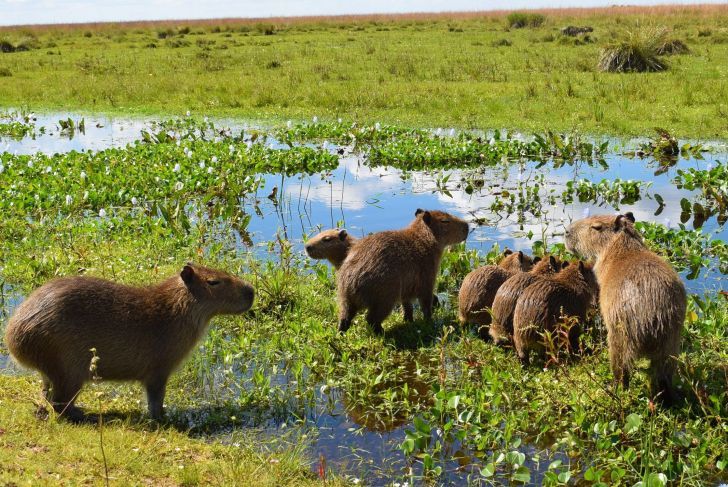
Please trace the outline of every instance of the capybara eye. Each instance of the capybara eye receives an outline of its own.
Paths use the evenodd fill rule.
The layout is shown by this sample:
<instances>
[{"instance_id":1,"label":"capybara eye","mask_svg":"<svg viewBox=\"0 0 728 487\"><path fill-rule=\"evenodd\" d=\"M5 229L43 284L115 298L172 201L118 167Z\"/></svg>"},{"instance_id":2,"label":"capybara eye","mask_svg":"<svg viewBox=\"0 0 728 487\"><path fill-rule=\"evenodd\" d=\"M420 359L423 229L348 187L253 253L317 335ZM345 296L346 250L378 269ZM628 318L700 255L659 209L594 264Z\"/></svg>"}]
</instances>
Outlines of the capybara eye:
<instances>
[{"instance_id":1,"label":"capybara eye","mask_svg":"<svg viewBox=\"0 0 728 487\"><path fill-rule=\"evenodd\" d=\"M220 280L210 279L206 281L208 285L212 286L216 286L216 285L220 284Z\"/></svg>"},{"instance_id":2,"label":"capybara eye","mask_svg":"<svg viewBox=\"0 0 728 487\"><path fill-rule=\"evenodd\" d=\"M593 224L591 228L598 231L602 230L603 226L602 224L595 224L594 226Z\"/></svg>"},{"instance_id":3,"label":"capybara eye","mask_svg":"<svg viewBox=\"0 0 728 487\"><path fill-rule=\"evenodd\" d=\"M446 224L450 223L450 220L441 220L441 223Z\"/></svg>"},{"instance_id":4,"label":"capybara eye","mask_svg":"<svg viewBox=\"0 0 728 487\"><path fill-rule=\"evenodd\" d=\"M321 240L326 241L332 240L331 239L331 238L327 236L328 237L325 237Z\"/></svg>"}]
</instances>

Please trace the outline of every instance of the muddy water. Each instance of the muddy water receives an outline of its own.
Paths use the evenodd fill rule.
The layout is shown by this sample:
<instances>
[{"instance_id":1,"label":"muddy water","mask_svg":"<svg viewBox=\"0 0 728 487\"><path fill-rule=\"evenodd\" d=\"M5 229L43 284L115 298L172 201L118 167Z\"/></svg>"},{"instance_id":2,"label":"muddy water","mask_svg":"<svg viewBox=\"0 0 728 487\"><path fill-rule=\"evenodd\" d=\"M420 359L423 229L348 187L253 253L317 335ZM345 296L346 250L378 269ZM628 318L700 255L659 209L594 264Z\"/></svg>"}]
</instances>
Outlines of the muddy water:
<instances>
[{"instance_id":1,"label":"muddy water","mask_svg":"<svg viewBox=\"0 0 728 487\"><path fill-rule=\"evenodd\" d=\"M728 161L728 150L705 155L705 160L681 159L676 166L659 175L651 162L613 154L606 157L607 168L582 164L557 168L526 162L503 168L404 173L392 168L367 166L363 155L349 153L342 157L340 167L329 175L300 176L283 178L279 175L267 175L259 196L263 216L254 214L248 228L254 248L265 254L265 245L279 234L293 242L300 253L304 238L324 228L344 226L355 236L406 225L413 217L416 208L440 208L479 224L472 227L466 246L487 252L496 241L502 247L529 250L533 240L544 240L548 243L560 242L564 226L574 219L590 214L632 211L639 220L653 221L674 226L680 221L680 199L696 197L691 192L679 190L670 182L678 168L705 168L708 164ZM322 382L311 397L301 403L287 405L280 414L248 418L246 425L267 441L278 439L283 442L307 444L316 470L318 458L324 458L337 471L344 470L375 485L386 485L406 474L411 466L398 448L405 437L404 430L411 427L408 417L397 417L385 422L376 420L366 411L348 407L340 390L329 388ZM46 133L18 141L0 138L0 150L21 153L97 150L113 146L122 146L139 138L139 131L150 124L150 120L119 119L60 113L38 117L37 125L47 127ZM582 178L593 181L621 179L652 181L651 185L635 203L616 207L602 203L547 204L520 215L491 212L490 206L502 190L519 191L519 187L539 185L560 195L568 181ZM466 461L467 452L446 464L444 481L463 482L479 463ZM686 281L689 292L700 293L720 289L722 275L715 269L707 269L697 279ZM5 285L0 294L0 325L4 325L8 316L22 298ZM290 376L281 372L265 371L273 387L281 390L284 397L297 386ZM71 137L60 133L57 120L70 117L75 120L85 119L86 130ZM548 463L537 466L531 459L546 448L534 443L520 446L533 473L543 470ZM712 218L705 223L703 230L725 241L728 230ZM427 386L411 377L408 386L426 398ZM464 180L483 180L483 188L468 192ZM0 352L0 368L7 372L15 370ZM218 434L225 441L235 443L237 434L233 431ZM278 198L274 201L264 197L277 187ZM550 460L561 458L567 463L566 456L551 452ZM240 378L243 388L250 378L242 371ZM657 193L663 198L664 208L654 199ZM437 181L449 174L449 180L444 186ZM454 454L459 445L451 445Z\"/></svg>"}]
</instances>

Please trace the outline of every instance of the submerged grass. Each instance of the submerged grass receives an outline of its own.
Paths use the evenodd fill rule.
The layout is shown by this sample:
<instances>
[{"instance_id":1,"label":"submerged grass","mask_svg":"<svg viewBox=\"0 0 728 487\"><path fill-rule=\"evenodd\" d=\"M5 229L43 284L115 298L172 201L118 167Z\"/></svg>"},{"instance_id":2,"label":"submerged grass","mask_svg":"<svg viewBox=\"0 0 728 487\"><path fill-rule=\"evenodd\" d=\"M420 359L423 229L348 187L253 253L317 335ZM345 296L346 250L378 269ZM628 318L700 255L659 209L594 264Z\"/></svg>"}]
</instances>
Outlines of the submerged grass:
<instances>
[{"instance_id":1,"label":"submerged grass","mask_svg":"<svg viewBox=\"0 0 728 487\"><path fill-rule=\"evenodd\" d=\"M714 6L548 12L544 23L537 27L504 31L505 14L359 18L291 21L278 19L261 26L243 21L170 22L151 24L2 28L0 35L14 46L29 37L37 46L27 51L0 53L0 68L13 75L0 78L0 105L41 109L150 114L192 112L261 120L311 119L314 115L329 121L341 118L421 127L502 128L542 132L548 129L599 134L644 134L657 124L682 137L727 138L725 68L723 61L728 55L725 30L726 6ZM600 46L625 41L626 31L665 26L692 50L691 56L672 57L670 70L657 76L600 73L596 68ZM554 43L563 25L592 25L591 43Z\"/></svg>"}]
</instances>

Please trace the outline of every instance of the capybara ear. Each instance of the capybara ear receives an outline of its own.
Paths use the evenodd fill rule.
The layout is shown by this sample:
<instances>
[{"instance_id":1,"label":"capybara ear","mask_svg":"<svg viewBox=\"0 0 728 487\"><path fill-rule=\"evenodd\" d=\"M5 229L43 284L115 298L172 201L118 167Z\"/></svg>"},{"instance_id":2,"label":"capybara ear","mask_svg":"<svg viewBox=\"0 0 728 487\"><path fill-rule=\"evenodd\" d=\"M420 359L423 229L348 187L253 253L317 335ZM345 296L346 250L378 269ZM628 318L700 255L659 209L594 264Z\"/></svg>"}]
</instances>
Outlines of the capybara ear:
<instances>
[{"instance_id":1,"label":"capybara ear","mask_svg":"<svg viewBox=\"0 0 728 487\"><path fill-rule=\"evenodd\" d=\"M524 255L522 251L519 251L518 254L518 258L521 263L524 261Z\"/></svg>"},{"instance_id":2,"label":"capybara ear","mask_svg":"<svg viewBox=\"0 0 728 487\"><path fill-rule=\"evenodd\" d=\"M584 262L580 260L578 263L579 267L579 271L582 273L584 273L585 268L584 266Z\"/></svg>"},{"instance_id":3,"label":"capybara ear","mask_svg":"<svg viewBox=\"0 0 728 487\"><path fill-rule=\"evenodd\" d=\"M615 220L614 223L614 230L619 230L623 228L627 225L627 221L635 222L634 221L633 216L631 220L628 215L618 215Z\"/></svg>"},{"instance_id":4,"label":"capybara ear","mask_svg":"<svg viewBox=\"0 0 728 487\"><path fill-rule=\"evenodd\" d=\"M340 240L345 240L347 236L348 235L346 230L345 229L341 229L338 235Z\"/></svg>"},{"instance_id":5,"label":"capybara ear","mask_svg":"<svg viewBox=\"0 0 728 487\"><path fill-rule=\"evenodd\" d=\"M182 270L180 274L180 276L182 279L186 284L190 284L194 276L194 270L191 263L187 263Z\"/></svg>"},{"instance_id":6,"label":"capybara ear","mask_svg":"<svg viewBox=\"0 0 728 487\"><path fill-rule=\"evenodd\" d=\"M535 264L541 261L542 260L541 257L534 257L532 261L533 264Z\"/></svg>"},{"instance_id":7,"label":"capybara ear","mask_svg":"<svg viewBox=\"0 0 728 487\"><path fill-rule=\"evenodd\" d=\"M507 248L506 248L503 253L504 256L512 255L513 251Z\"/></svg>"},{"instance_id":8,"label":"capybara ear","mask_svg":"<svg viewBox=\"0 0 728 487\"><path fill-rule=\"evenodd\" d=\"M415 216L421 215L420 214L425 212L426 211L420 208L417 208L415 214Z\"/></svg>"},{"instance_id":9,"label":"capybara ear","mask_svg":"<svg viewBox=\"0 0 728 487\"><path fill-rule=\"evenodd\" d=\"M422 216L423 221L427 224L429 225L431 222L432 216L431 218L431 213L428 211L423 211Z\"/></svg>"},{"instance_id":10,"label":"capybara ear","mask_svg":"<svg viewBox=\"0 0 728 487\"><path fill-rule=\"evenodd\" d=\"M558 263L553 255L550 255L549 258L549 263L552 269L557 270L559 269L559 267Z\"/></svg>"},{"instance_id":11,"label":"capybara ear","mask_svg":"<svg viewBox=\"0 0 728 487\"><path fill-rule=\"evenodd\" d=\"M567 268L570 264L570 262L568 261L563 261L560 266L562 270ZM558 265L556 268L558 269Z\"/></svg>"},{"instance_id":12,"label":"capybara ear","mask_svg":"<svg viewBox=\"0 0 728 487\"><path fill-rule=\"evenodd\" d=\"M623 215L633 223L637 222L632 212L627 212Z\"/></svg>"}]
</instances>

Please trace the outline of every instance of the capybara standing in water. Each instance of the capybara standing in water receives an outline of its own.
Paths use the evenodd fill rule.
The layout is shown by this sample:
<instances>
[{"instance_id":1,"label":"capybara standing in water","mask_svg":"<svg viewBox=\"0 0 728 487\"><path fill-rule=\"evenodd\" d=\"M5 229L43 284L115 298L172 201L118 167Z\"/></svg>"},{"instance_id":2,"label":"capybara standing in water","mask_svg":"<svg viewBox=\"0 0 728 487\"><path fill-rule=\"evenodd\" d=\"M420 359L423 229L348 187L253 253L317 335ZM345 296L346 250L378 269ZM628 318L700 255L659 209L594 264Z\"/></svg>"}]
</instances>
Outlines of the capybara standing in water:
<instances>
[{"instance_id":1,"label":"capybara standing in water","mask_svg":"<svg viewBox=\"0 0 728 487\"><path fill-rule=\"evenodd\" d=\"M579 261L568 265L562 270L551 277L537 279L519 296L513 315L513 338L515 350L522 363L528 364L530 350L543 350L542 341L544 331L554 332L562 316L575 317L580 321L569 329L569 342L572 352L579 348L578 339L581 333L581 325L585 320L592 303L598 292L597 282L591 265Z\"/></svg>"},{"instance_id":2,"label":"capybara standing in water","mask_svg":"<svg viewBox=\"0 0 728 487\"><path fill-rule=\"evenodd\" d=\"M666 261L649 250L644 244L642 238L633 226L634 218L631 213L616 216L600 215L575 221L567 228L565 237L567 249L586 258L595 259L595 271L600 288L599 299L601 314L607 329L611 368L616 381L621 381L626 389L629 385L630 373L634 360L641 357L650 358L651 384L652 394L669 406L676 398L672 383L675 366L674 358L679 354L681 333L686 313L686 292L682 281L674 270Z\"/></svg>"},{"instance_id":3,"label":"capybara standing in water","mask_svg":"<svg viewBox=\"0 0 728 487\"><path fill-rule=\"evenodd\" d=\"M426 320L431 318L434 286L444 248L465 241L469 230L467 222L446 212L417 209L413 223L401 230L378 232L363 238L351 248L348 256L339 270L337 278L339 308L339 331L343 333L348 330L355 315L360 309L367 309L367 321L375 332L381 334L383 330L381 325L397 303L408 304L417 298ZM405 306L405 321L412 321L411 307Z\"/></svg>"},{"instance_id":4,"label":"capybara standing in water","mask_svg":"<svg viewBox=\"0 0 728 487\"><path fill-rule=\"evenodd\" d=\"M504 344L510 342L513 336L513 315L518 299L524 290L540 278L554 274L562 268L559 262L553 255L536 263L529 272L515 274L504 282L497 291L492 304L493 319L489 329L489 333L494 342L498 344Z\"/></svg>"},{"instance_id":5,"label":"capybara standing in water","mask_svg":"<svg viewBox=\"0 0 728 487\"><path fill-rule=\"evenodd\" d=\"M351 237L345 229L333 229L323 231L309 239L305 245L305 250L308 256L314 259L326 259L333 265L335 269L339 269L347 256L351 247L356 241L355 237Z\"/></svg>"},{"instance_id":6,"label":"capybara standing in water","mask_svg":"<svg viewBox=\"0 0 728 487\"><path fill-rule=\"evenodd\" d=\"M478 325L478 331L484 339L487 335L487 327L491 322L490 308L492 307L496 292L507 279L516 274L530 270L533 262L531 258L520 251L515 253L508 249L503 253L503 257L497 265L488 265L480 267L467 274L463 281L458 294L459 319L462 324L468 323Z\"/></svg>"},{"instance_id":7,"label":"capybara standing in water","mask_svg":"<svg viewBox=\"0 0 728 487\"><path fill-rule=\"evenodd\" d=\"M89 369L93 347L99 359L96 373L104 380L140 380L146 388L149 412L153 419L161 419L167 379L202 336L213 316L221 314L239 314L251 308L255 292L249 284L225 272L187 263L179 274L156 285L145 287L132 287L92 277L70 277L53 280L36 289L19 307L7 324L6 341L9 351L18 362L41 373L45 396L57 411L76 421L84 419L83 413L74 406L75 398L85 382L91 380Z\"/></svg>"}]
</instances>

